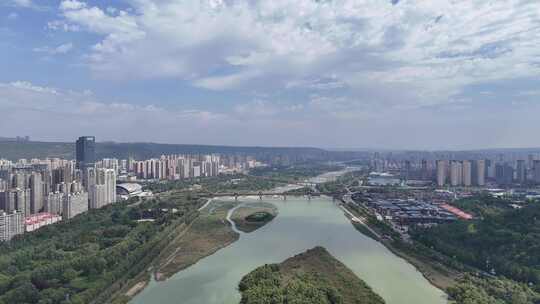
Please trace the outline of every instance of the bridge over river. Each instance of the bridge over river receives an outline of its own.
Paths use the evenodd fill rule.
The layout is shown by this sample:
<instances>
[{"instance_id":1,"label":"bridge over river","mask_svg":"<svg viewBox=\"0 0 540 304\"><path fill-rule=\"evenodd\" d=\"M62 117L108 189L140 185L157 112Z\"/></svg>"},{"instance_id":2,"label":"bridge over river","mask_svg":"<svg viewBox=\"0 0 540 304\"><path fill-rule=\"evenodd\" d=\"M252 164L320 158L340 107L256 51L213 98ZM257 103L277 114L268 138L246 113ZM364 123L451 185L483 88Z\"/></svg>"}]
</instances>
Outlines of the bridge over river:
<instances>
[{"instance_id":1,"label":"bridge over river","mask_svg":"<svg viewBox=\"0 0 540 304\"><path fill-rule=\"evenodd\" d=\"M258 192L225 192L211 193L201 194L202 197L235 197L236 201L240 197L257 196L261 199L266 196L281 197L285 200L287 199L287 196L303 196L301 195L307 196L309 200L311 197L325 195L334 198L341 198L343 193L333 192L327 192L323 193L317 192L293 193L289 192L290 191L280 192L273 191L267 192L260 191Z\"/></svg>"}]
</instances>

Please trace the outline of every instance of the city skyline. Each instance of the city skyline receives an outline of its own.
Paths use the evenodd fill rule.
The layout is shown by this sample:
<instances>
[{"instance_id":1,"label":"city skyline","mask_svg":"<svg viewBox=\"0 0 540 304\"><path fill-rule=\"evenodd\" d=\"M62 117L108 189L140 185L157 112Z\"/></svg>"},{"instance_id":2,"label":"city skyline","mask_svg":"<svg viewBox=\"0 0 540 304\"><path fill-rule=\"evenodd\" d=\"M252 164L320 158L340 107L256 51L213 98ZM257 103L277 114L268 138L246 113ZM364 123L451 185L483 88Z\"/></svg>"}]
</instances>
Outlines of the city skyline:
<instances>
[{"instance_id":1,"label":"city skyline","mask_svg":"<svg viewBox=\"0 0 540 304\"><path fill-rule=\"evenodd\" d=\"M0 3L0 66L0 105L8 114L0 122L4 136L28 135L35 139L50 141L69 141L81 134L93 134L105 141L210 144L244 146L310 146L328 148L449 149L456 150L490 148L540 146L536 133L540 93L537 87L540 72L538 60L540 14L533 3L515 0L502 2L410 1L343 1L339 2L279 1L272 4L262 1L119 1L111 5L108 1L7 0Z\"/></svg>"},{"instance_id":2,"label":"city skyline","mask_svg":"<svg viewBox=\"0 0 540 304\"><path fill-rule=\"evenodd\" d=\"M173 181L211 177L217 177L220 173L236 174L263 165L250 156L224 155L163 155L158 158L136 160L131 157L127 159L108 158L96 159L95 136L81 136L76 140L75 159L52 158L11 161L0 157L0 242L7 241L20 234L33 231L48 225L75 217L92 209L99 209L109 205L135 197L139 199L152 197L152 191L143 191L139 181ZM18 137L17 139L28 143L28 137Z\"/></svg>"}]
</instances>

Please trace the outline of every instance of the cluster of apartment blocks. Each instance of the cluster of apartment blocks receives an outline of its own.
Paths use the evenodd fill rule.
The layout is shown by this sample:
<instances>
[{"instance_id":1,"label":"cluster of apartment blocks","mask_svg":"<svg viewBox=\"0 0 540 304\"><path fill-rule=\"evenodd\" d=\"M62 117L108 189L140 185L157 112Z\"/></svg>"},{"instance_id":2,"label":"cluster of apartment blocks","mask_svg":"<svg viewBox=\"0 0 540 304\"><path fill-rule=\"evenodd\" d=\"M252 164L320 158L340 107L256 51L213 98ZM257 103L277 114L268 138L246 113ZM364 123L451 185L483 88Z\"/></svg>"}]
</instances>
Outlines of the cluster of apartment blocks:
<instances>
[{"instance_id":1,"label":"cluster of apartment blocks","mask_svg":"<svg viewBox=\"0 0 540 304\"><path fill-rule=\"evenodd\" d=\"M0 235L0 241L10 240L14 235L21 233L20 224L25 231L24 224L26 219L40 215L48 215L36 218L39 219L48 220L51 215L57 215L64 219L68 219L86 211L90 208L98 208L116 201L116 172L112 169L91 167L93 168L76 169L75 161L57 159L28 161L22 160L14 164L4 160L0 168ZM8 225L8 221L17 225ZM6 231L10 226L12 232Z\"/></svg>"},{"instance_id":2,"label":"cluster of apartment blocks","mask_svg":"<svg viewBox=\"0 0 540 304\"><path fill-rule=\"evenodd\" d=\"M473 161L465 160L461 161L453 160L438 160L436 172L437 185L441 187L447 184L454 186L470 186L474 185L479 186L484 186L486 181L486 160L471 160Z\"/></svg>"},{"instance_id":3,"label":"cluster of apartment blocks","mask_svg":"<svg viewBox=\"0 0 540 304\"><path fill-rule=\"evenodd\" d=\"M95 163L94 148L94 137L82 137L77 140L75 161L56 158L42 160L36 159L28 160L22 159L15 163L7 160L0 160L0 241L6 241L25 231L25 226L34 229L44 223L52 223L62 219L69 219L92 208L97 208L116 202L116 170L112 168L107 168L108 164L103 162Z\"/></svg>"},{"instance_id":4,"label":"cluster of apartment blocks","mask_svg":"<svg viewBox=\"0 0 540 304\"><path fill-rule=\"evenodd\" d=\"M220 155L201 155L197 156L183 155L167 155L157 159L151 159L140 161L134 161L129 163L129 169L132 169L136 177L142 179L153 179L162 180L166 179L173 180L188 178L206 177L217 176L220 172Z\"/></svg>"},{"instance_id":5,"label":"cluster of apartment blocks","mask_svg":"<svg viewBox=\"0 0 540 304\"><path fill-rule=\"evenodd\" d=\"M501 186L506 186L514 183L523 184L529 182L538 184L540 181L540 160L531 160L528 165L525 160L517 160L514 165L509 162L500 161L496 162L489 160L438 160L436 167L436 175L437 185L440 187L447 185L454 186L484 186L488 179L494 181Z\"/></svg>"},{"instance_id":6,"label":"cluster of apartment blocks","mask_svg":"<svg viewBox=\"0 0 540 304\"><path fill-rule=\"evenodd\" d=\"M140 161L132 160L104 159L99 161L69 160L56 158L43 160L37 159L28 160L22 159L16 162L5 160L0 160L0 241L8 240L25 230L25 222L28 218L39 214L43 215L58 215L65 219L69 219L90 209L97 209L116 201L116 186L117 176L121 174L129 174L141 179L177 179L197 177L217 176L220 171L220 155L203 155L199 156L181 155L167 155L159 158ZM250 167L249 159L246 163L233 161L239 168Z\"/></svg>"},{"instance_id":7,"label":"cluster of apartment blocks","mask_svg":"<svg viewBox=\"0 0 540 304\"><path fill-rule=\"evenodd\" d=\"M8 240L25 231L25 223L31 223L32 227L40 227L41 219L50 223L57 221L57 215L66 220L90 209L97 209L116 201L116 186L117 178L156 179L161 180L168 179L173 180L189 178L216 176L221 172L235 172L262 165L252 157L243 155L168 155L159 158L137 161L132 158L119 160L112 158L95 160L95 136L83 136L76 141L76 160L69 160L58 158L36 159L29 160L21 159L16 162L0 159L0 241Z\"/></svg>"}]
</instances>

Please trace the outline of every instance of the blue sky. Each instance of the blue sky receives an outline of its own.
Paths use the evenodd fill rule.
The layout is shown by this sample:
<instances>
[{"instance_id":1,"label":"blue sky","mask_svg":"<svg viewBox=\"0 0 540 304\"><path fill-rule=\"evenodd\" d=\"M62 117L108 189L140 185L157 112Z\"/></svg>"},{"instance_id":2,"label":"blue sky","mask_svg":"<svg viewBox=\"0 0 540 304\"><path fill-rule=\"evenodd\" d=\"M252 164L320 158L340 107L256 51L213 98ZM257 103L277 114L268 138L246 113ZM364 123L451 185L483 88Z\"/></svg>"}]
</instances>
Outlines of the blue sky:
<instances>
[{"instance_id":1,"label":"blue sky","mask_svg":"<svg viewBox=\"0 0 540 304\"><path fill-rule=\"evenodd\" d=\"M272 1L200 0L39 1L35 0L0 0L0 106L3 110L0 128L2 136L28 135L40 140L71 140L81 134L92 134L103 140L207 144L305 146L349 148L445 149L540 146L540 106L540 2L524 0L493 1L353 0L276 0Z\"/></svg>"}]
</instances>

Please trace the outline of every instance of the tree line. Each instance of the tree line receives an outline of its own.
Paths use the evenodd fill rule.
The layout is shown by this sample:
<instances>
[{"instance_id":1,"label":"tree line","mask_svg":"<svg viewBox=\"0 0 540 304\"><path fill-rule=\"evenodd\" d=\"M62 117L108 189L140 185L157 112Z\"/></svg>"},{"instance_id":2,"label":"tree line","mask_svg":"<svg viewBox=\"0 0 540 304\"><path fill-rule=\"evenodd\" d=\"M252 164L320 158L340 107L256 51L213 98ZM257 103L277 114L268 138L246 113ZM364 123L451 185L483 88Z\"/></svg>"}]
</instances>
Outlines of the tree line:
<instances>
[{"instance_id":1,"label":"tree line","mask_svg":"<svg viewBox=\"0 0 540 304\"><path fill-rule=\"evenodd\" d=\"M58 304L93 303L108 303L112 294L122 287L126 282L146 269L162 247L164 237L173 227L192 220L196 215L196 209L201 203L199 199L177 198L173 200L163 201L159 199L148 200L137 204L133 200L115 204L96 210L91 210L72 219L44 227L37 231L20 236L8 243L0 245L0 304L20 303ZM154 222L138 222L137 219L153 217ZM177 209L176 213L170 212L172 208Z\"/></svg>"}]
</instances>

